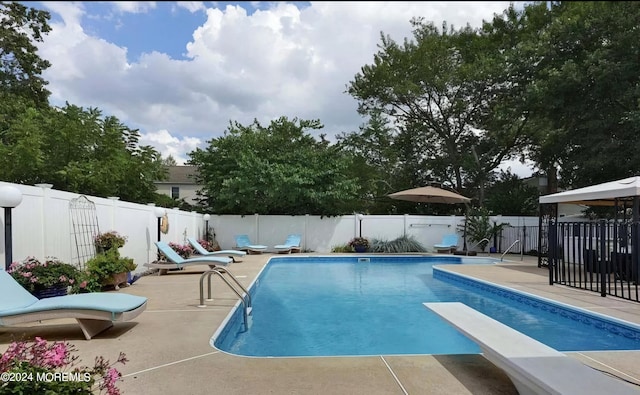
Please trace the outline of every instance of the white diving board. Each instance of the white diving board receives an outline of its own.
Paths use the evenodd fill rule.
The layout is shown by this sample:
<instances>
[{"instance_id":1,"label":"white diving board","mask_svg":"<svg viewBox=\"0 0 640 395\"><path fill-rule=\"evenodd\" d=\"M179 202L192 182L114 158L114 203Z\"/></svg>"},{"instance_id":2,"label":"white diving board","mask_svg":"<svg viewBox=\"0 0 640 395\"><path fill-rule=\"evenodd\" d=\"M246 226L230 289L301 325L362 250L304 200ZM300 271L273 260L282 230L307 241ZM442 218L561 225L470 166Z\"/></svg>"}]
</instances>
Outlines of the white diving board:
<instances>
[{"instance_id":1,"label":"white diving board","mask_svg":"<svg viewBox=\"0 0 640 395\"><path fill-rule=\"evenodd\" d=\"M423 305L436 313L459 331L472 340L481 348L484 357L503 370L509 377L521 395L561 394L565 395L640 394L640 388L600 372L563 353L556 350L460 302L434 302Z\"/></svg>"}]
</instances>

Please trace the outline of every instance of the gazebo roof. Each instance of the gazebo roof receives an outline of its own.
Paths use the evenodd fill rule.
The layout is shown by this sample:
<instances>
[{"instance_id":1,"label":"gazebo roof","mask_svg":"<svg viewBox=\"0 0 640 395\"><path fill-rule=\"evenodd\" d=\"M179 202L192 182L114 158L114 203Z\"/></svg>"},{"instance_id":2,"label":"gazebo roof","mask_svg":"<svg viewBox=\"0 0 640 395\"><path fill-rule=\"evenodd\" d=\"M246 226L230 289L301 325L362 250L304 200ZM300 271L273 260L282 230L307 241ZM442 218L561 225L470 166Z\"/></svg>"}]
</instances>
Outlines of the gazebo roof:
<instances>
[{"instance_id":1,"label":"gazebo roof","mask_svg":"<svg viewBox=\"0 0 640 395\"><path fill-rule=\"evenodd\" d=\"M543 196L539 198L539 204L559 203L580 204L594 206L600 205L609 206L615 205L616 201L631 200L635 197L640 195L640 176L636 176L623 179L590 186Z\"/></svg>"}]
</instances>

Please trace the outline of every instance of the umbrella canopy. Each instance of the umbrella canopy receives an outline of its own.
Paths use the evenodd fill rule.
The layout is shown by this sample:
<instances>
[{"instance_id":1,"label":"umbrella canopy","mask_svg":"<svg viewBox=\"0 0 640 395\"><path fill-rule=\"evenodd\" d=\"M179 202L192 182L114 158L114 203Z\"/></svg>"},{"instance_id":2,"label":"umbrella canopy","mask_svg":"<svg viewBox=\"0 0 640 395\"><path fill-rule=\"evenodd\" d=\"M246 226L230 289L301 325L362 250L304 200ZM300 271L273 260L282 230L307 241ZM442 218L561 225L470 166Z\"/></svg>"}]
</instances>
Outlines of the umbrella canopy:
<instances>
[{"instance_id":1,"label":"umbrella canopy","mask_svg":"<svg viewBox=\"0 0 640 395\"><path fill-rule=\"evenodd\" d=\"M397 192L388 195L390 198L407 201L427 203L442 203L446 204L467 203L471 201L471 199L450 191L435 187L429 186L416 188Z\"/></svg>"}]
</instances>

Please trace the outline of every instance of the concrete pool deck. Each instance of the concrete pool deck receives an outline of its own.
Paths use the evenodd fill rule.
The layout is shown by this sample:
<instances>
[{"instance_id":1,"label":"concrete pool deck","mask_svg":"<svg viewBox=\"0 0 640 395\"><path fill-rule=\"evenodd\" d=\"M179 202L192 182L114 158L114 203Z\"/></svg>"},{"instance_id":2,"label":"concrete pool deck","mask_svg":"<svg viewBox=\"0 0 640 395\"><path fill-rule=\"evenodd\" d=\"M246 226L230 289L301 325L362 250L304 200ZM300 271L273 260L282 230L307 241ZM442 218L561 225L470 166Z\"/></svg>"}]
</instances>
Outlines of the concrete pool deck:
<instances>
[{"instance_id":1,"label":"concrete pool deck","mask_svg":"<svg viewBox=\"0 0 640 395\"><path fill-rule=\"evenodd\" d=\"M40 336L48 340L68 340L77 347L82 364L92 365L95 357L100 355L114 362L120 351L125 352L129 361L126 365L116 365L124 378L118 385L123 394L244 394L249 393L266 394L517 394L515 388L504 373L480 355L436 356L425 355L407 356L273 358L256 358L233 356L210 347L209 340L237 301L236 295L219 281L214 279L213 300L204 308L199 308L199 274L207 267L191 267L185 270L161 276L144 276L131 286L119 291L148 297L148 307L134 322L120 323L89 341L85 339L75 320L53 320L17 328L0 327L0 351L4 351L9 342L16 338ZM546 268L537 268L537 259L530 257L514 256L496 265L441 265L448 270L640 324L640 304L611 297L602 298L596 293L548 284ZM640 385L640 351L568 353L573 357L595 368L606 371ZM244 286L248 286L273 254L247 255L228 267Z\"/></svg>"}]
</instances>

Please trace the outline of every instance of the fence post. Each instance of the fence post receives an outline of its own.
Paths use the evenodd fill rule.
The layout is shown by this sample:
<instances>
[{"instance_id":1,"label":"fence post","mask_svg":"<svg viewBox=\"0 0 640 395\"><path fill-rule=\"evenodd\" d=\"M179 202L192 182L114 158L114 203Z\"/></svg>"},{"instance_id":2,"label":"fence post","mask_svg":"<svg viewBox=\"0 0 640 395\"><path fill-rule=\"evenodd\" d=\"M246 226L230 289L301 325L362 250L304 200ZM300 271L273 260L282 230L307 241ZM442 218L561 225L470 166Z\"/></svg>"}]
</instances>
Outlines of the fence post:
<instances>
[{"instance_id":1,"label":"fence post","mask_svg":"<svg viewBox=\"0 0 640 395\"><path fill-rule=\"evenodd\" d=\"M34 185L42 189L41 209L42 227L41 226L42 232L41 236L42 240L42 258L45 259L48 255L47 253L48 249L47 244L47 240L48 226L46 213L47 211L47 206L49 203L48 194L48 190L52 189L52 184L40 183Z\"/></svg>"},{"instance_id":2,"label":"fence post","mask_svg":"<svg viewBox=\"0 0 640 395\"><path fill-rule=\"evenodd\" d=\"M600 229L599 228L600 243L600 258L601 256L600 263L600 280L601 296L606 298L606 285L607 285L605 277L606 255L606 224L604 220L599 221Z\"/></svg>"},{"instance_id":3,"label":"fence post","mask_svg":"<svg viewBox=\"0 0 640 395\"><path fill-rule=\"evenodd\" d=\"M548 227L548 249L547 256L549 268L549 285L553 285L554 281L554 273L557 277L557 269L558 271L556 254L557 246L557 222L554 220L550 220Z\"/></svg>"}]
</instances>

